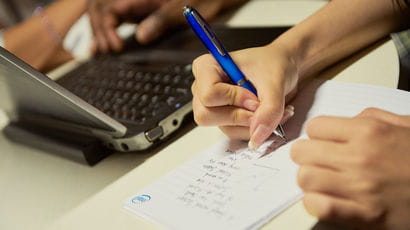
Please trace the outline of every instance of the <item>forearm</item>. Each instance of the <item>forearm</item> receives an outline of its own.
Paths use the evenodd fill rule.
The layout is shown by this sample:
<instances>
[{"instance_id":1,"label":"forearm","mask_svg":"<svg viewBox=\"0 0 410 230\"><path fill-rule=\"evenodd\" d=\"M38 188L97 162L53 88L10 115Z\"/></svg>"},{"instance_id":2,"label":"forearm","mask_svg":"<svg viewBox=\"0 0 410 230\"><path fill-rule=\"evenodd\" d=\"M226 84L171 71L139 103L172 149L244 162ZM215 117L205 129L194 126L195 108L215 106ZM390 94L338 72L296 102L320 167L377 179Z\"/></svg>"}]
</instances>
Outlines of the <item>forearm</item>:
<instances>
[{"instance_id":1,"label":"forearm","mask_svg":"<svg viewBox=\"0 0 410 230\"><path fill-rule=\"evenodd\" d=\"M299 80L317 73L332 64L363 48L396 30L401 26L400 22L404 22L403 18L409 17L408 9L398 7L396 0L333 0L324 7L304 21L287 32L273 43L281 46L285 46L293 56L292 57L298 66Z\"/></svg>"},{"instance_id":2,"label":"forearm","mask_svg":"<svg viewBox=\"0 0 410 230\"><path fill-rule=\"evenodd\" d=\"M40 14L34 16L22 23L6 30L4 34L4 42L5 48L27 62L35 68L41 69L46 65L48 60L59 50L62 48L62 40L72 25L84 12L86 8L87 0L61 0L51 5ZM59 35L57 37L53 35Z\"/></svg>"}]
</instances>

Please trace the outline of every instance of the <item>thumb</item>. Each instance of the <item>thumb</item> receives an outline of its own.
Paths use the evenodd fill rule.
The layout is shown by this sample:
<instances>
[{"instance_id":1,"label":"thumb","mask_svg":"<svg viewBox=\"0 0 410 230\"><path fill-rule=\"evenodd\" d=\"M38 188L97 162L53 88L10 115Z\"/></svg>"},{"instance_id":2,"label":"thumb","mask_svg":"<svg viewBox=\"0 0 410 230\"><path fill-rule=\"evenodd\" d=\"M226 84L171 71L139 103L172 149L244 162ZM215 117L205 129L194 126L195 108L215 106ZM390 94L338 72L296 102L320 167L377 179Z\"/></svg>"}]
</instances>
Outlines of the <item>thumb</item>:
<instances>
[{"instance_id":1,"label":"thumb","mask_svg":"<svg viewBox=\"0 0 410 230\"><path fill-rule=\"evenodd\" d=\"M281 87L279 87L273 90L266 85L259 88L258 91L258 95L260 100L260 104L251 120L249 148L253 149L257 149L262 143L268 139L268 138L279 124L282 118L284 111L284 106L285 102L283 90Z\"/></svg>"},{"instance_id":2,"label":"thumb","mask_svg":"<svg viewBox=\"0 0 410 230\"><path fill-rule=\"evenodd\" d=\"M142 44L146 44L158 38L169 29L176 26L184 23L185 22L183 18L182 11L182 4L178 1L170 1L151 14L138 25L136 33L136 39Z\"/></svg>"}]
</instances>

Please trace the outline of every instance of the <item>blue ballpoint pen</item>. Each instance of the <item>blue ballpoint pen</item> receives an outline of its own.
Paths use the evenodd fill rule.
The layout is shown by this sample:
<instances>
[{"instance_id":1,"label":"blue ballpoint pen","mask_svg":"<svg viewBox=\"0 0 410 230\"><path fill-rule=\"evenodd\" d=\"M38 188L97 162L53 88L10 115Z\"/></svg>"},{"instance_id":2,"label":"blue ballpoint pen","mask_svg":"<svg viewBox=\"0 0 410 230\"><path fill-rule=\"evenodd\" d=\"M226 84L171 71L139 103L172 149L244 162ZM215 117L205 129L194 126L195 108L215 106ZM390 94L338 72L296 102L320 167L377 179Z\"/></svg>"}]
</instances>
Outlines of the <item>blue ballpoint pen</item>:
<instances>
[{"instance_id":1,"label":"blue ballpoint pen","mask_svg":"<svg viewBox=\"0 0 410 230\"><path fill-rule=\"evenodd\" d=\"M257 96L257 92L256 90L250 81L248 81L242 72L234 62L218 38L209 25L201 15L193 8L188 6L184 6L183 11L184 15L193 30L208 50L218 62L225 72L233 82L237 85L245 88L249 90ZM274 134L282 138L286 141L287 139L284 132L283 128L280 124L274 132Z\"/></svg>"}]
</instances>

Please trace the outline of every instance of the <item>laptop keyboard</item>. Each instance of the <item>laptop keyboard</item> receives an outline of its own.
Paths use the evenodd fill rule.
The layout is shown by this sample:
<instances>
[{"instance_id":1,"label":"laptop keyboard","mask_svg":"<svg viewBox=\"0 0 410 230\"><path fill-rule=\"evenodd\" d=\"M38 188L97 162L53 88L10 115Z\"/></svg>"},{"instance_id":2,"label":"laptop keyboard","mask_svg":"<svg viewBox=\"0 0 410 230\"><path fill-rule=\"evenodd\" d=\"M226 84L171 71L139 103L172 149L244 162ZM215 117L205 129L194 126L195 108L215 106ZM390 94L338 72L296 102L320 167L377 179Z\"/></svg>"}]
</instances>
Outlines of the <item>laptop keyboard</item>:
<instances>
[{"instance_id":1,"label":"laptop keyboard","mask_svg":"<svg viewBox=\"0 0 410 230\"><path fill-rule=\"evenodd\" d=\"M191 101L192 97L190 88L194 78L193 77L190 64L152 66L145 64L125 63L109 57L98 57L84 64L57 81L61 85L92 105L118 121L134 125L140 125L154 120L158 121L166 117L179 108Z\"/></svg>"}]
</instances>

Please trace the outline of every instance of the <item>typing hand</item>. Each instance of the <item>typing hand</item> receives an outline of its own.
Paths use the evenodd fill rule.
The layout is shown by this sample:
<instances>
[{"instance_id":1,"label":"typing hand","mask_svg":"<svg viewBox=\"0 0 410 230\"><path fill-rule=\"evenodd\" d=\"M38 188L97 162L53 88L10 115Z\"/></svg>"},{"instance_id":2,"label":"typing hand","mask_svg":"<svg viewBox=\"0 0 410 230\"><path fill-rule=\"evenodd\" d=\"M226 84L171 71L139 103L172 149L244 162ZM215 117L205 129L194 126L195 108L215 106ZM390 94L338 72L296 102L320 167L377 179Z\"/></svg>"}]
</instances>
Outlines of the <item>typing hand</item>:
<instances>
[{"instance_id":1,"label":"typing hand","mask_svg":"<svg viewBox=\"0 0 410 230\"><path fill-rule=\"evenodd\" d=\"M231 53L232 58L248 79L252 82L258 93L258 97L246 89L229 83L230 81L219 65L211 55L204 55L195 60L193 65L193 69L195 80L192 87L193 97L193 107L195 120L199 125L208 126L219 126L222 131L229 137L234 139L251 140L256 147L263 143L271 134L280 122L286 120L294 114L292 108L284 109L286 96L290 96L296 87L297 78L296 69L293 63L287 57L284 51L271 45L263 47L242 50Z\"/></svg>"},{"instance_id":2,"label":"typing hand","mask_svg":"<svg viewBox=\"0 0 410 230\"><path fill-rule=\"evenodd\" d=\"M115 51L119 51L123 48L123 43L116 30L123 22L128 21L139 22L159 8L164 1L160 0L90 0L88 10L93 31L94 37L93 52L100 51L98 52L106 53L111 50Z\"/></svg>"},{"instance_id":3,"label":"typing hand","mask_svg":"<svg viewBox=\"0 0 410 230\"><path fill-rule=\"evenodd\" d=\"M247 0L90 0L89 8L90 20L92 25L94 36L94 49L99 51L105 53L111 50L118 51L122 50L123 43L116 31L116 28L125 21L130 22L139 23L136 32L136 38L140 43L145 44L150 42L156 39L169 29L186 23L182 13L183 6L190 5L203 12L206 19L210 19L223 9L246 1Z\"/></svg>"},{"instance_id":4,"label":"typing hand","mask_svg":"<svg viewBox=\"0 0 410 230\"><path fill-rule=\"evenodd\" d=\"M367 109L354 118L320 117L311 120L306 128L310 140L301 140L292 145L291 154L294 161L300 165L298 177L298 183L305 193L304 204L309 213L321 219L340 223L361 229L408 229L410 222L409 216L410 206L410 116L401 116L377 109Z\"/></svg>"}]
</instances>

